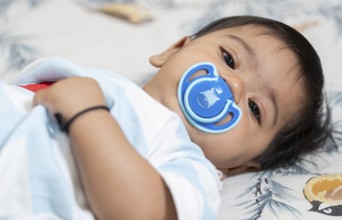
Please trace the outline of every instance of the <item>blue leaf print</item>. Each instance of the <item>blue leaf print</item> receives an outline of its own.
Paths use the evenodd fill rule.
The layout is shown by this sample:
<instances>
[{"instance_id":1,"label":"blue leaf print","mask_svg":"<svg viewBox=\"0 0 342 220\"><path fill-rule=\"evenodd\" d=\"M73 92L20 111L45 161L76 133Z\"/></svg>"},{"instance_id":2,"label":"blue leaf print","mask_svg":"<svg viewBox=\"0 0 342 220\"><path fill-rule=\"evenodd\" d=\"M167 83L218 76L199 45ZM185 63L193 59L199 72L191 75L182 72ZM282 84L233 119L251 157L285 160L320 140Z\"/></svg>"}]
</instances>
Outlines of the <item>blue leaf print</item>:
<instances>
[{"instance_id":1,"label":"blue leaf print","mask_svg":"<svg viewBox=\"0 0 342 220\"><path fill-rule=\"evenodd\" d=\"M23 68L23 67L35 59L36 51L34 48L22 42L26 38L22 36L14 36L7 32L3 32L1 33L0 34L0 47L2 55L6 60L7 58L7 71L14 70L19 70Z\"/></svg>"}]
</instances>

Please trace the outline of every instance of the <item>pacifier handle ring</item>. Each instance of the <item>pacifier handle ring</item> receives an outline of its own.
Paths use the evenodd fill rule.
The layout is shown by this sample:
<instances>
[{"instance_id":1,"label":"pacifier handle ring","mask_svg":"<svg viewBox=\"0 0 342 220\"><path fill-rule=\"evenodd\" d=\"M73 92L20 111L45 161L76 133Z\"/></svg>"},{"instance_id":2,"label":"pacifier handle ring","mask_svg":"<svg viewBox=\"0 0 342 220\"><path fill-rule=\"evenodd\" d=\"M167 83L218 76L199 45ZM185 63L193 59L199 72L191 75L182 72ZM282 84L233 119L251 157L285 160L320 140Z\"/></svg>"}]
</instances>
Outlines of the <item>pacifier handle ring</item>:
<instances>
[{"instance_id":1,"label":"pacifier handle ring","mask_svg":"<svg viewBox=\"0 0 342 220\"><path fill-rule=\"evenodd\" d=\"M228 84L222 84L222 79L217 72L216 66L208 62L202 62L194 65L187 69L181 78L178 87L178 99L182 112L190 123L195 127L202 131L209 133L221 133L229 130L236 126L241 118L242 112L238 105L234 102L234 98L231 90ZM224 90L221 98L218 92L216 94L220 104L213 108L214 112L210 112L206 113L206 109L210 110L211 104L203 106L200 102L194 102L190 97L190 93L197 98L204 96L195 95L197 94L206 92L210 88L214 89L218 88ZM221 120L229 114L233 117L226 123L222 125L215 125ZM189 80L194 74L200 70L204 70L208 73L205 75L200 75ZM190 99L192 102L194 106L190 106ZM214 87L210 86L213 82ZM203 99L200 100L207 100L207 98ZM216 87L215 83L218 83ZM225 96L227 99L223 99ZM214 100L215 105L216 100Z\"/></svg>"},{"instance_id":2,"label":"pacifier handle ring","mask_svg":"<svg viewBox=\"0 0 342 220\"><path fill-rule=\"evenodd\" d=\"M184 106L187 111L187 112L191 117L197 121L204 123L212 123L217 121L225 115L228 109L232 102L231 100L227 100L227 101L223 109L220 114L219 114L214 117L206 118L198 116L192 109L189 103L190 102L185 101ZM184 98L188 100L189 98L190 89L186 90L185 95L184 93Z\"/></svg>"}]
</instances>

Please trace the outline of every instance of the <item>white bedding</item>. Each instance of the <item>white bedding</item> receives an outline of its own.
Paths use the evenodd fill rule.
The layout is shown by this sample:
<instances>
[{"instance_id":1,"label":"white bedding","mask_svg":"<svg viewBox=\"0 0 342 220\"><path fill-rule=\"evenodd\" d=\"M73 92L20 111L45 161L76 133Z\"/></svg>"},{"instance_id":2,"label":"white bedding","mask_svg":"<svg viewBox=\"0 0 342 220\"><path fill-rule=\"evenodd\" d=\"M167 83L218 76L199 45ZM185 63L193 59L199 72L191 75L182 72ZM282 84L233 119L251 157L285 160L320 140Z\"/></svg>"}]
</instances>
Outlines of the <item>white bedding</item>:
<instances>
[{"instance_id":1,"label":"white bedding","mask_svg":"<svg viewBox=\"0 0 342 220\"><path fill-rule=\"evenodd\" d=\"M21 68L34 59L50 56L60 56L82 65L104 68L127 74L126 76L141 85L154 73L155 69L148 64L149 57L164 50L183 36L192 34L199 28L213 20L224 16L248 14L265 16L283 21L297 28L309 39L320 54L326 78L326 88L333 111L333 120L337 130L341 131L342 108L342 61L342 4L340 0L297 0L281 1L273 0L247 1L225 0L203 1L172 0L136 1L147 7L153 17L151 21L140 24L134 24L96 11L93 6L111 2L124 2L126 1L104 0L93 1L89 0L4 0L0 6L0 54L2 58L0 64L0 75L3 80L9 80L15 77ZM328 142L326 147L316 154L308 156L307 160L297 166L285 167L271 171L246 174L228 178L223 183L222 196L223 200L220 211L219 219L226 220L233 219L308 219L342 219L342 182L337 181L342 179L342 163L341 146L336 150ZM335 185L330 188L329 180L335 180ZM315 210L309 211L315 203ZM308 201L313 198L320 202ZM328 191L334 196L327 196ZM316 186L313 191L310 186ZM307 199L305 195L311 194Z\"/></svg>"}]
</instances>

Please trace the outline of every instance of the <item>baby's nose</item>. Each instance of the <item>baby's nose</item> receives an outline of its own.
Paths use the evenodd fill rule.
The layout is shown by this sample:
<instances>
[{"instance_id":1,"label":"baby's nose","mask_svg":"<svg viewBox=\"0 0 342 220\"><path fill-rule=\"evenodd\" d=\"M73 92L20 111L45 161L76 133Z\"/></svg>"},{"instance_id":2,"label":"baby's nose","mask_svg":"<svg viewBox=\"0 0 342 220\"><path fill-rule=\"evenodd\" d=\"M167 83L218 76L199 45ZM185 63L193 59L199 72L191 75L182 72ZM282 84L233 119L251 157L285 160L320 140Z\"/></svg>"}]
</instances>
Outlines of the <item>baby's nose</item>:
<instances>
[{"instance_id":1,"label":"baby's nose","mask_svg":"<svg viewBox=\"0 0 342 220\"><path fill-rule=\"evenodd\" d=\"M227 74L220 74L221 77L226 81L232 92L234 97L234 102L238 104L240 101L242 96L243 88L243 83L240 77L238 76Z\"/></svg>"}]
</instances>

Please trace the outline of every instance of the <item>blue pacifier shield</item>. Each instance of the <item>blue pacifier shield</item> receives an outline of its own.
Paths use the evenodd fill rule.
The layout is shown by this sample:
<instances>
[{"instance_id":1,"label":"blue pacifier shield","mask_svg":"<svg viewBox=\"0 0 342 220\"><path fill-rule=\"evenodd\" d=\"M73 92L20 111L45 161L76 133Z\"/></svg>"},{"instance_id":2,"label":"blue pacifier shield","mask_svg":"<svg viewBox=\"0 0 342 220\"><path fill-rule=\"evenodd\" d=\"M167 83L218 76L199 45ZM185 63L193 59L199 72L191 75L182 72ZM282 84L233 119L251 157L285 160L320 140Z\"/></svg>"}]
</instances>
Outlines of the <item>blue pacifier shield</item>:
<instances>
[{"instance_id":1,"label":"blue pacifier shield","mask_svg":"<svg viewBox=\"0 0 342 220\"><path fill-rule=\"evenodd\" d=\"M211 133L222 133L232 128L237 124L241 117L241 110L235 103L233 94L227 83L219 76L214 65L210 63L205 62L203 63L199 63L189 68L183 75L179 83L178 90L178 101L185 116L192 125L203 131ZM231 119L222 123L221 121L227 117L230 114ZM197 75L195 74L205 70L206 74Z\"/></svg>"}]
</instances>

